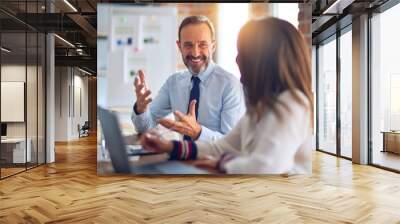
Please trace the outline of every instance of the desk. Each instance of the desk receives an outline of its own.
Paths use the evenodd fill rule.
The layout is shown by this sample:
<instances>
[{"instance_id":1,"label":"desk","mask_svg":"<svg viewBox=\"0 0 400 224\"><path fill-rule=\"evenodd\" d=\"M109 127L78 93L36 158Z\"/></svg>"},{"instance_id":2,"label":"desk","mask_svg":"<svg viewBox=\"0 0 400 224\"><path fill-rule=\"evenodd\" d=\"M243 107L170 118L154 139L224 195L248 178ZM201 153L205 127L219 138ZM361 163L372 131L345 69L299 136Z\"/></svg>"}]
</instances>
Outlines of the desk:
<instances>
[{"instance_id":1,"label":"desk","mask_svg":"<svg viewBox=\"0 0 400 224\"><path fill-rule=\"evenodd\" d=\"M193 165L194 161L168 161L168 154L156 154L158 155L134 156L129 156L129 163L131 167L131 174L166 174L218 174L217 170L207 169L201 168ZM97 160L97 171L99 175L104 175L115 174L111 161L109 159ZM141 168L146 167L148 168Z\"/></svg>"},{"instance_id":2,"label":"desk","mask_svg":"<svg viewBox=\"0 0 400 224\"><path fill-rule=\"evenodd\" d=\"M169 155L165 153L163 154L150 155L140 156L129 156L128 158L131 169L131 174L180 174L214 174L219 173L215 170L207 169L197 167L193 165L193 161L168 161ZM105 155L103 150L108 151L99 145L98 144L97 165L97 173L100 175L104 175L115 174L112 164L106 151Z\"/></svg>"},{"instance_id":3,"label":"desk","mask_svg":"<svg viewBox=\"0 0 400 224\"><path fill-rule=\"evenodd\" d=\"M4 138L6 139L1 139L2 151L1 153L3 158L6 160L6 163L20 163L31 162L31 143L32 143L30 138L27 138L27 143L26 152L25 149L25 138Z\"/></svg>"},{"instance_id":4,"label":"desk","mask_svg":"<svg viewBox=\"0 0 400 224\"><path fill-rule=\"evenodd\" d=\"M400 154L400 133L398 130L397 132L393 131L388 131L390 132L380 132L383 133L383 152L390 152L398 154Z\"/></svg>"}]
</instances>

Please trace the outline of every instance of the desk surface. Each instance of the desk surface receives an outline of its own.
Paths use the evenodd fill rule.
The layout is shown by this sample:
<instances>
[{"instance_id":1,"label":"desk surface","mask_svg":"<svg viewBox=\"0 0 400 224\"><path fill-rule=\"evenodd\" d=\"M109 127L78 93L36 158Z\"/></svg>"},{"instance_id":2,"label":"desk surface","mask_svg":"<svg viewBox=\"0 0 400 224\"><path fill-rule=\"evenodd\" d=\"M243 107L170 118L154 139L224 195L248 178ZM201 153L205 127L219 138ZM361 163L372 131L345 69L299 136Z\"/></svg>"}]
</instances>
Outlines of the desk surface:
<instances>
[{"instance_id":1,"label":"desk surface","mask_svg":"<svg viewBox=\"0 0 400 224\"><path fill-rule=\"evenodd\" d=\"M175 169L170 165L168 161L169 155L165 153L163 154L150 155L140 156L129 156L129 162L131 167L138 167L142 166L151 165L164 164L163 167L168 167L163 170L171 170L176 174L180 174L175 172L180 168ZM105 147L105 143L98 139L97 150L97 171L99 175L115 174L110 158L108 154L108 151ZM178 162L176 161L171 163L183 169L187 168L187 170L193 170L194 173L200 173L204 170L204 173L218 173L215 171L207 169L199 168L193 165L193 161ZM135 145L139 144L137 135L125 135L124 140L125 144ZM173 139L176 137L174 133L165 133L162 135L168 139ZM159 174L169 174L165 172L161 173Z\"/></svg>"}]
</instances>

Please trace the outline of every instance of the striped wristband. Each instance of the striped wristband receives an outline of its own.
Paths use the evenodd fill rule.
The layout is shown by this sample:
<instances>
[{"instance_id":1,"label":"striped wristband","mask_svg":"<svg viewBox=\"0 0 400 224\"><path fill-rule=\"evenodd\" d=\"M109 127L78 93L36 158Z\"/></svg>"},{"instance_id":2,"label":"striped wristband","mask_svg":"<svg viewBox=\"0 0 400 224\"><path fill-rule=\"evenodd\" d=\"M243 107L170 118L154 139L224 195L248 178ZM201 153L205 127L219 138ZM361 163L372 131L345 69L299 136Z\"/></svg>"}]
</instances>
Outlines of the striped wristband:
<instances>
[{"instance_id":1,"label":"striped wristband","mask_svg":"<svg viewBox=\"0 0 400 224\"><path fill-rule=\"evenodd\" d=\"M170 156L169 160L193 160L197 158L197 148L196 144L192 141L188 141L184 140L186 141L173 141L173 145L174 147L171 153L170 152Z\"/></svg>"}]
</instances>

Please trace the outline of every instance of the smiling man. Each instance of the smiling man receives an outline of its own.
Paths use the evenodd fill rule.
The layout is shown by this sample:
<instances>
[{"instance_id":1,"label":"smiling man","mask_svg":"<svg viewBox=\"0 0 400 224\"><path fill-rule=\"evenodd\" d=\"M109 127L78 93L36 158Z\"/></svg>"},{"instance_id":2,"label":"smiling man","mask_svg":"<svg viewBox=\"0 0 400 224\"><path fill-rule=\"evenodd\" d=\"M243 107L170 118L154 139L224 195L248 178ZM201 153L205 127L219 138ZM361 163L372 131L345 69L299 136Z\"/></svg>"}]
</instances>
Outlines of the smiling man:
<instances>
[{"instance_id":1,"label":"smiling man","mask_svg":"<svg viewBox=\"0 0 400 224\"><path fill-rule=\"evenodd\" d=\"M187 70L173 74L169 77L162 87L154 100L152 100L150 91L147 87L145 78L146 76L143 71L139 71L139 78L135 79L134 87L137 100L133 109L132 120L138 132L141 133L149 129L154 127L159 123L167 128L174 130L184 135L184 139L200 140L214 140L219 138L231 130L245 111L243 94L240 82L232 75L213 62L212 56L216 48L214 27L207 17L203 16L191 16L184 19L180 25L176 43L182 55L183 61L187 68ZM163 118L171 112L175 115L176 121L165 118Z\"/></svg>"}]
</instances>

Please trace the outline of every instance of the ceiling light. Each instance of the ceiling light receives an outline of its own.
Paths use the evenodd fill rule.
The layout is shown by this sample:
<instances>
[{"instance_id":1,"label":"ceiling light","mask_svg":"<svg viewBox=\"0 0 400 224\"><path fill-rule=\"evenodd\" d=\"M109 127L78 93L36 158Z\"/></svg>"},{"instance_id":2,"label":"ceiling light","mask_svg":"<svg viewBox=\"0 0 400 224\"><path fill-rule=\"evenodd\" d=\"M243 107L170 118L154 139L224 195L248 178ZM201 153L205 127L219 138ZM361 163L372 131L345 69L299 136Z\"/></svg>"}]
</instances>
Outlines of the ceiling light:
<instances>
[{"instance_id":1,"label":"ceiling light","mask_svg":"<svg viewBox=\"0 0 400 224\"><path fill-rule=\"evenodd\" d=\"M78 67L78 71L79 70L84 73L89 75L90 77L92 74Z\"/></svg>"},{"instance_id":2,"label":"ceiling light","mask_svg":"<svg viewBox=\"0 0 400 224\"><path fill-rule=\"evenodd\" d=\"M322 14L326 15L327 14L342 14L344 9L354 2L356 0L337 0L327 8Z\"/></svg>"},{"instance_id":3,"label":"ceiling light","mask_svg":"<svg viewBox=\"0 0 400 224\"><path fill-rule=\"evenodd\" d=\"M3 51L7 53L10 53L12 51L6 48L2 47L1 46L1 51Z\"/></svg>"},{"instance_id":4,"label":"ceiling light","mask_svg":"<svg viewBox=\"0 0 400 224\"><path fill-rule=\"evenodd\" d=\"M74 45L68 41L56 34L54 34L56 37L65 43L73 48L75 48L75 45Z\"/></svg>"},{"instance_id":5,"label":"ceiling light","mask_svg":"<svg viewBox=\"0 0 400 224\"><path fill-rule=\"evenodd\" d=\"M64 0L64 1L74 12L78 12L78 10L69 2L67 1L69 0Z\"/></svg>"}]
</instances>

